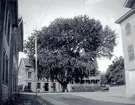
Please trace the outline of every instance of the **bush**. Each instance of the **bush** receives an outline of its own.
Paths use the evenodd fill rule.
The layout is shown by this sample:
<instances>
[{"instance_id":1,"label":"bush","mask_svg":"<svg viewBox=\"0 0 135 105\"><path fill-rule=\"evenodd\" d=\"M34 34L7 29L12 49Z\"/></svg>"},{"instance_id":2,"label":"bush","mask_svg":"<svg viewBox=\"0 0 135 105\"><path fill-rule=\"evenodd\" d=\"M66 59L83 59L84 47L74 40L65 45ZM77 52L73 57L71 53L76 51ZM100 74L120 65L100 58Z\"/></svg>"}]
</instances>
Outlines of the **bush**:
<instances>
[{"instance_id":1,"label":"bush","mask_svg":"<svg viewBox=\"0 0 135 105\"><path fill-rule=\"evenodd\" d=\"M73 92L93 92L99 90L100 90L100 86L98 85L87 85L82 84L78 85L70 85L70 91Z\"/></svg>"},{"instance_id":2,"label":"bush","mask_svg":"<svg viewBox=\"0 0 135 105\"><path fill-rule=\"evenodd\" d=\"M32 90L27 86L25 86L24 91L25 92L32 92Z\"/></svg>"},{"instance_id":3,"label":"bush","mask_svg":"<svg viewBox=\"0 0 135 105\"><path fill-rule=\"evenodd\" d=\"M19 85L18 88L19 91L22 91L23 89L23 85Z\"/></svg>"}]
</instances>

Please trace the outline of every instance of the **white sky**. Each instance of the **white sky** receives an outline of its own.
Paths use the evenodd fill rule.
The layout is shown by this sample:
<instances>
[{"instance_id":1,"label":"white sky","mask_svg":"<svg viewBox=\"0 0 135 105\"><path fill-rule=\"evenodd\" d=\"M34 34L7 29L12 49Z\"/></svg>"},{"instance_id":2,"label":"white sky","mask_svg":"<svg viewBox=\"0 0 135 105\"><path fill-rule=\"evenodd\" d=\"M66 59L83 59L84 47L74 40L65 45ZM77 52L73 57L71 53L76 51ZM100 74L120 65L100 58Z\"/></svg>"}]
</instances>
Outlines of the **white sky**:
<instances>
[{"instance_id":1,"label":"white sky","mask_svg":"<svg viewBox=\"0 0 135 105\"><path fill-rule=\"evenodd\" d=\"M73 17L79 15L83 15L85 14L91 17L92 18L99 19L103 25L108 25L113 29L115 30L118 35L118 37L117 41L118 45L115 49L114 52L115 56L119 56L123 55L122 43L121 38L121 31L119 25L117 25L113 22L116 20L129 10L123 7L125 0L19 0L19 15L23 17L24 21L24 39L27 39L29 35L30 36L33 31L33 30L36 26L38 30L39 29L42 27L47 25L56 18L61 17ZM111 60L105 59L100 59L99 61L98 59L99 66L99 70L103 71L107 71L106 70L109 64L111 64ZM22 53L21 56L22 58ZM47 14L46 12L47 10Z\"/></svg>"}]
</instances>

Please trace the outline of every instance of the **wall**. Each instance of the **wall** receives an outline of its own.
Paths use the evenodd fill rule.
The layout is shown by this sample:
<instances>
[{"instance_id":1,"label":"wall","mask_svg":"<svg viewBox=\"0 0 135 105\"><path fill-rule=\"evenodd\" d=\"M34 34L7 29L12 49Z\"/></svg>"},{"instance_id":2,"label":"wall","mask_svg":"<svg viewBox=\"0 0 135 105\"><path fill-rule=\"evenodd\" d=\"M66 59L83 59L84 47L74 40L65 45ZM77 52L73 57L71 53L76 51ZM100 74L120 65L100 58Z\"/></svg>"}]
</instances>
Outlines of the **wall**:
<instances>
[{"instance_id":1,"label":"wall","mask_svg":"<svg viewBox=\"0 0 135 105\"><path fill-rule=\"evenodd\" d=\"M131 70L135 68L133 65L135 64L135 59L134 61L130 61L130 63L128 59L128 54L127 47L130 45L134 45L134 52L135 50L135 40L134 42L135 36L135 14L133 15L124 21L121 25L122 40L123 44L124 58L125 65L125 69L130 70ZM126 35L125 27L127 23L130 23L131 27L131 32L132 30L131 35L127 36Z\"/></svg>"},{"instance_id":2,"label":"wall","mask_svg":"<svg viewBox=\"0 0 135 105\"><path fill-rule=\"evenodd\" d=\"M67 88L68 86L68 91L73 92L84 92L82 91L90 92L95 91L100 89L100 84L68 84Z\"/></svg>"},{"instance_id":3,"label":"wall","mask_svg":"<svg viewBox=\"0 0 135 105\"><path fill-rule=\"evenodd\" d=\"M2 53L4 48L5 51L6 53L7 58L8 56L9 62L10 60L10 46L8 45L7 38L7 34L6 36L4 31L3 40L3 44ZM8 99L9 98L8 93L9 89L8 91L8 85L4 83L3 82L2 89L2 96L3 94L2 100L4 101ZM7 64L10 65L10 63ZM6 66L6 65L5 64L5 66ZM9 84L9 83L8 82L8 84Z\"/></svg>"},{"instance_id":4,"label":"wall","mask_svg":"<svg viewBox=\"0 0 135 105\"><path fill-rule=\"evenodd\" d=\"M135 54L135 14L134 14L128 18L123 22L121 23L121 27L122 39L123 45L124 59L125 67L126 83L126 93L127 97L129 97L133 95L134 93L135 95L135 77L134 79L135 75L135 60L131 61L129 61L128 56L128 52L127 48L129 45L133 45L134 49L134 56ZM131 27L131 35L127 36L126 35L125 27L127 23L130 23Z\"/></svg>"},{"instance_id":5,"label":"wall","mask_svg":"<svg viewBox=\"0 0 135 105\"><path fill-rule=\"evenodd\" d=\"M25 69L24 64L23 62L19 62L21 63L19 67L18 76L18 86L21 85L23 85L24 86L25 82L25 77L26 79L25 75L26 77L25 73ZM24 87L23 87L23 88L24 88Z\"/></svg>"},{"instance_id":6,"label":"wall","mask_svg":"<svg viewBox=\"0 0 135 105\"><path fill-rule=\"evenodd\" d=\"M3 10L2 5L2 0L0 0L0 14L1 12L0 19L0 102L2 102L2 46L3 40L2 42L3 37L2 32L3 28L2 30L3 26L2 28L3 24L3 18L2 20L3 16L3 13L2 8ZM1 104L0 103L0 105L1 105Z\"/></svg>"},{"instance_id":7,"label":"wall","mask_svg":"<svg viewBox=\"0 0 135 105\"><path fill-rule=\"evenodd\" d=\"M109 87L109 93L114 94L118 94L125 95L126 86L124 85L120 86L115 86Z\"/></svg>"},{"instance_id":8,"label":"wall","mask_svg":"<svg viewBox=\"0 0 135 105\"><path fill-rule=\"evenodd\" d=\"M3 101L4 102L11 98L13 92L12 89L13 83L14 85L17 80L16 81L16 77L13 81L12 77L13 79L13 75L14 73L15 77L17 76L16 72L17 71L13 72L13 61L14 63L14 67L15 65L16 69L17 70L16 64L17 66L17 59L15 62L13 60L13 56L14 56L12 52L14 50L13 47L14 49L14 44L13 44L16 40L12 37L16 35L14 34L13 33L14 28L17 26L16 20L17 21L18 14L17 11L18 13L17 4L17 0L12 1L10 0L0 0L0 104L1 105ZM7 66L5 62L5 67L8 67L8 74L6 71L5 73L6 77L8 77L7 79L8 83L6 83L4 79L4 82L2 78L3 77L3 50L5 50L5 55L7 56L8 60L8 66ZM1 3L2 1L3 3L2 5ZM6 69L4 70L5 72L6 70ZM8 21L10 22L5 22ZM10 40L13 39L12 41ZM5 27L6 25L6 29ZM6 3L7 2L9 3ZM19 35L18 36L19 38Z\"/></svg>"},{"instance_id":9,"label":"wall","mask_svg":"<svg viewBox=\"0 0 135 105\"><path fill-rule=\"evenodd\" d=\"M35 80L35 73L33 68L29 68L29 70L26 70L26 66L24 69L25 69L25 75L26 73L25 78L25 80L33 80L31 81ZM28 72L31 72L31 78L28 78Z\"/></svg>"},{"instance_id":10,"label":"wall","mask_svg":"<svg viewBox=\"0 0 135 105\"><path fill-rule=\"evenodd\" d=\"M3 101L8 100L9 96L8 98L8 87L7 86L3 84L2 87L2 99Z\"/></svg>"}]
</instances>

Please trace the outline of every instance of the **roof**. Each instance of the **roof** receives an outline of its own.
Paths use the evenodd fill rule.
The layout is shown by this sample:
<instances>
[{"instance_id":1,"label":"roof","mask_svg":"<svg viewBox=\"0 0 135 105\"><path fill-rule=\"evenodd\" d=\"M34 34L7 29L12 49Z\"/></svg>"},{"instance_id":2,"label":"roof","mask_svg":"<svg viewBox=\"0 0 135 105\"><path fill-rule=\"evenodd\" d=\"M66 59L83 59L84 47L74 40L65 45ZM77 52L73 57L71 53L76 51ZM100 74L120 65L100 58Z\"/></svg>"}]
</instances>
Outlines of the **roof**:
<instances>
[{"instance_id":1,"label":"roof","mask_svg":"<svg viewBox=\"0 0 135 105\"><path fill-rule=\"evenodd\" d=\"M119 24L120 24L124 21L129 17L135 13L135 10L133 9L130 10L125 14L121 17L114 23Z\"/></svg>"},{"instance_id":2,"label":"roof","mask_svg":"<svg viewBox=\"0 0 135 105\"><path fill-rule=\"evenodd\" d=\"M16 27L18 26L18 0L8 0L10 1L9 5L10 3L11 8L12 12L11 10L13 17L13 26Z\"/></svg>"},{"instance_id":3,"label":"roof","mask_svg":"<svg viewBox=\"0 0 135 105\"><path fill-rule=\"evenodd\" d=\"M135 0L126 0L124 4L124 7L131 8L132 8L135 2Z\"/></svg>"},{"instance_id":4,"label":"roof","mask_svg":"<svg viewBox=\"0 0 135 105\"><path fill-rule=\"evenodd\" d=\"M30 63L28 58L22 58L22 62L23 61L25 66L33 67L32 66Z\"/></svg>"}]
</instances>

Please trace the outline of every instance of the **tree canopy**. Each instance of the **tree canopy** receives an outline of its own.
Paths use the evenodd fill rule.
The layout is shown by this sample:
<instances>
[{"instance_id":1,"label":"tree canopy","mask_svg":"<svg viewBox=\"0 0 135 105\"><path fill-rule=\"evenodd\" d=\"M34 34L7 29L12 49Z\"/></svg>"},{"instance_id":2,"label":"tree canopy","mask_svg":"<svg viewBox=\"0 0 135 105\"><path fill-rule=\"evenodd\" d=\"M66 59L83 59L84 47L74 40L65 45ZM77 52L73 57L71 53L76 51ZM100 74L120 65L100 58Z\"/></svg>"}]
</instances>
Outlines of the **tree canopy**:
<instances>
[{"instance_id":1,"label":"tree canopy","mask_svg":"<svg viewBox=\"0 0 135 105\"><path fill-rule=\"evenodd\" d=\"M125 84L125 76L124 63L124 59L121 55L120 57L115 58L112 63L110 66L109 64L109 66L106 73L107 81L109 84L113 85L113 84L117 85L121 85Z\"/></svg>"},{"instance_id":2,"label":"tree canopy","mask_svg":"<svg viewBox=\"0 0 135 105\"><path fill-rule=\"evenodd\" d=\"M101 73L101 86L103 84L107 84L107 82L106 73Z\"/></svg>"},{"instance_id":3,"label":"tree canopy","mask_svg":"<svg viewBox=\"0 0 135 105\"><path fill-rule=\"evenodd\" d=\"M27 41L25 41L24 46L25 51L32 62L33 60L34 62L34 54L35 50L34 45L34 37L36 34L38 41L37 40L38 46L38 70L40 77L45 76L52 79L52 80L55 79L64 86L70 82L73 81L79 81L85 77L87 77L94 73L95 74L98 68L97 63L97 58L104 57L110 58L113 56L113 52L114 48L116 45L116 36L115 31L111 30L108 26L103 27L100 22L99 20L91 19L87 16L86 15L82 16L77 16L73 18L58 18L51 22L49 26L48 27L44 27L40 30L36 30L33 34L33 35L29 37Z\"/></svg>"}]
</instances>

